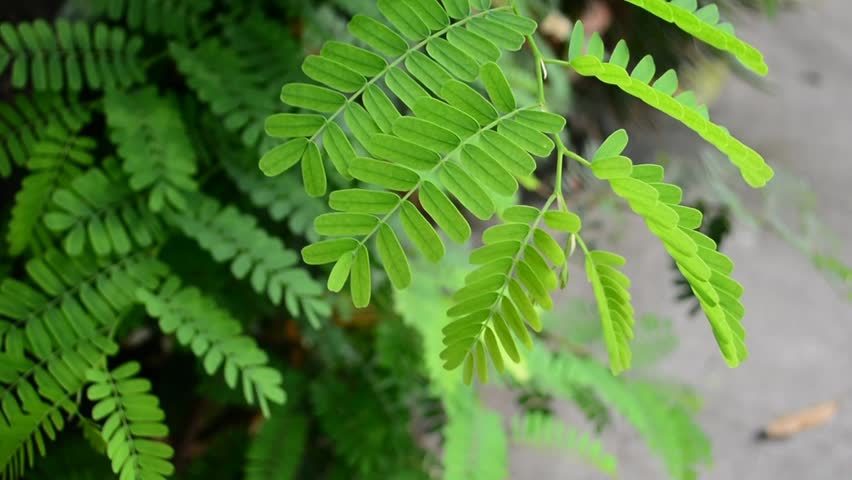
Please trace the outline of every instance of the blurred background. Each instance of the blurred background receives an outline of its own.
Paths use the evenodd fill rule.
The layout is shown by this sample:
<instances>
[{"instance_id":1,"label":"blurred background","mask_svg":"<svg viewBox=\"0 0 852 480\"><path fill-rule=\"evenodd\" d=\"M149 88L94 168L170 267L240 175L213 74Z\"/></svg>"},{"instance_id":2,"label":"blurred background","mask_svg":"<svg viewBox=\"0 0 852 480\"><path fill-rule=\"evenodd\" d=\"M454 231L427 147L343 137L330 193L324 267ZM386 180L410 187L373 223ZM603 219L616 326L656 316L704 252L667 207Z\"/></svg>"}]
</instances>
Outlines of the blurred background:
<instances>
[{"instance_id":1,"label":"blurred background","mask_svg":"<svg viewBox=\"0 0 852 480\"><path fill-rule=\"evenodd\" d=\"M625 37L633 52L653 53L659 70L677 68L684 85L710 106L714 119L762 154L778 174L767 190L749 192L725 158L684 127L599 82L553 71L547 87L551 106L567 116L572 146L581 152L592 151L612 131L625 127L632 137L628 153L637 163L660 163L687 194L684 203L705 211L706 231L737 264L736 277L743 285L750 358L734 371L725 366L707 324L660 243L641 222L582 171L570 167L564 185L594 242L626 256L635 309L644 316L639 330L646 347L635 379L652 383L659 394L688 410L712 446L712 465L699 466L697 475L678 478L769 480L840 479L852 477L852 356L848 344L852 336L852 221L850 141L852 98L847 92L852 73L852 2L841 0L720 0L722 16L736 25L738 35L762 51L771 70L767 78L755 78L730 59L698 45L672 27L619 0L525 0L524 10L538 20L552 55L562 55L575 20L582 19L587 30L602 33L608 46ZM326 38L346 40L345 22L355 13L376 13L374 0L312 2L259 0L242 3L222 0L237 32L256 7L287 14L265 19L286 31L286 49L271 48L278 66L262 78L245 114L256 124L279 109L277 94L281 84L299 76L296 66L304 54L316 52ZM507 418L521 411L546 411L579 431L598 433L603 450L617 458L621 479L668 479L667 469L630 422L595 398L573 391L569 402L509 382L483 388L480 399ZM193 38L181 55L171 50L176 65L151 61L162 90L175 90L184 118L214 123L228 115L207 112L206 98L194 99L191 68L216 70L220 51L230 50L228 60L241 56L235 40L240 35L228 33L220 39ZM547 319L557 340L561 335L580 357L602 358L593 298L576 263L570 288L559 294L557 313ZM518 442L509 446L508 478L523 480L558 478L585 480L610 478L581 456ZM5 1L0 9L0 21L17 22L57 16L108 18L108 1ZM774 419L814 407L824 409L814 429L796 429L783 439L757 438ZM533 95L533 69L524 58L504 64L520 97ZM247 148L247 166L268 146L257 127L250 141L243 124L229 130L235 144ZM383 296L404 319L425 308L417 293ZM307 231L314 209L299 218L286 217L285 233L312 238ZM534 204L547 195L551 180L545 172L523 197ZM361 336L364 318L340 313L343 335ZM206 453L208 444L196 447L189 439L189 452L179 452L180 468ZM0 100L7 102L15 95L5 78L0 87ZM14 176L3 184L0 200L12 199ZM310 345L319 337L309 331L295 341ZM318 449L329 448L324 434L314 432ZM307 461L323 464L326 458L314 453ZM453 272L432 272L433 277L458 275ZM230 74L237 62L220 66ZM554 164L543 163L538 171L547 172ZM185 86L178 71L190 78Z\"/></svg>"}]
</instances>

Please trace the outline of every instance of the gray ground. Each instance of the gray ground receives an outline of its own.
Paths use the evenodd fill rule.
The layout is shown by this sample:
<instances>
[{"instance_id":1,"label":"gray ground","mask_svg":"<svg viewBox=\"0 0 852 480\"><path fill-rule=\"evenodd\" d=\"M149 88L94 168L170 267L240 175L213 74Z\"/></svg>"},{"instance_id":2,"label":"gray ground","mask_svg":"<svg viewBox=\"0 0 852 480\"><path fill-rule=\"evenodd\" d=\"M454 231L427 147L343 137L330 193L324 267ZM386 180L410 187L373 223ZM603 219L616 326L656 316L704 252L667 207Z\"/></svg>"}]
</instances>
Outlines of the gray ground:
<instances>
[{"instance_id":1,"label":"gray ground","mask_svg":"<svg viewBox=\"0 0 852 480\"><path fill-rule=\"evenodd\" d=\"M798 252L773 235L745 225L738 225L725 247L738 266L734 276L746 287L744 301L751 358L739 369L729 370L720 358L705 320L687 317L685 306L671 304L673 293L668 281L652 282L669 263L663 250L650 235L634 233L644 231L638 221L630 239L618 248L627 258L637 312L658 312L674 319L681 339L681 348L660 366L665 374L696 386L707 404L699 419L714 442L715 467L700 478L716 480L749 480L852 479L852 305ZM852 92L852 3L847 0L815 0L798 11L782 14L773 24L761 19L738 21L738 34L763 50L771 70L767 91L761 93L738 79L729 83L712 110L715 119L762 153L771 162L817 185L823 221L843 239L852 239L852 201L849 197L852 180ZM832 399L841 399L841 410L830 424L780 443L755 444L752 435L762 424L776 416ZM622 478L648 480L666 479L657 459L650 456L628 425L618 425L604 436L605 446L620 457ZM574 460L521 449L512 455L512 479L597 479L602 477ZM699 140L684 129L663 122L665 129L655 140L660 149L691 150ZM852 247L845 241L844 261L852 262ZM634 130L633 139L643 134Z\"/></svg>"}]
</instances>

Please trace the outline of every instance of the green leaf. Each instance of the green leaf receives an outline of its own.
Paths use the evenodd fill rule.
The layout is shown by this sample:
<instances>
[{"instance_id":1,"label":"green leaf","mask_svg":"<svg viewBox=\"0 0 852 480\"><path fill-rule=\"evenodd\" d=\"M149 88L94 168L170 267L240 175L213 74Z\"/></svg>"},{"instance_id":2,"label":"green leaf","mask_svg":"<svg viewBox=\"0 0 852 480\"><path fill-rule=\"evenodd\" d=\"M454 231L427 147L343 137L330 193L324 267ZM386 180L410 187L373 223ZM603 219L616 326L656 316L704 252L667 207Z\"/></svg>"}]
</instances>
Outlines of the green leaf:
<instances>
[{"instance_id":1,"label":"green leaf","mask_svg":"<svg viewBox=\"0 0 852 480\"><path fill-rule=\"evenodd\" d=\"M390 280L394 287L398 289L403 289L407 288L411 281L411 274L409 262L395 233L387 224L382 224L379 231L377 239L377 246L380 257Z\"/></svg>"},{"instance_id":2,"label":"green leaf","mask_svg":"<svg viewBox=\"0 0 852 480\"><path fill-rule=\"evenodd\" d=\"M568 60L572 61L582 56L585 43L585 33L582 21L577 21L573 26L569 43Z\"/></svg>"},{"instance_id":3,"label":"green leaf","mask_svg":"<svg viewBox=\"0 0 852 480\"><path fill-rule=\"evenodd\" d=\"M605 180L630 177L633 165L629 158L620 156L605 158L600 158L593 161L592 166L593 173L597 178Z\"/></svg>"},{"instance_id":4,"label":"green leaf","mask_svg":"<svg viewBox=\"0 0 852 480\"><path fill-rule=\"evenodd\" d=\"M676 71L672 69L667 71L654 82L653 87L658 90L667 95L672 95L678 90L678 79Z\"/></svg>"},{"instance_id":5,"label":"green leaf","mask_svg":"<svg viewBox=\"0 0 852 480\"><path fill-rule=\"evenodd\" d=\"M509 83L500 67L495 62L489 62L482 66L480 73L487 92L491 100L499 111L508 112L515 110L516 106L516 101Z\"/></svg>"},{"instance_id":6,"label":"green leaf","mask_svg":"<svg viewBox=\"0 0 852 480\"><path fill-rule=\"evenodd\" d=\"M355 239L349 238L335 239L325 240L309 245L302 249L302 257L305 263L311 265L322 265L335 262L344 254L353 252L359 245Z\"/></svg>"},{"instance_id":7,"label":"green leaf","mask_svg":"<svg viewBox=\"0 0 852 480\"><path fill-rule=\"evenodd\" d=\"M348 104L344 114L344 120L358 141L370 154L372 138L381 132L378 126L367 111L360 104Z\"/></svg>"},{"instance_id":8,"label":"green leaf","mask_svg":"<svg viewBox=\"0 0 852 480\"><path fill-rule=\"evenodd\" d=\"M279 175L293 166L301 159L310 142L305 138L296 138L274 148L268 152L260 159L259 164L260 168L266 176L275 176Z\"/></svg>"},{"instance_id":9,"label":"green leaf","mask_svg":"<svg viewBox=\"0 0 852 480\"><path fill-rule=\"evenodd\" d=\"M501 213L501 218L506 222L516 222L530 224L538 220L540 213L541 213L539 209L525 205L517 205L508 208Z\"/></svg>"},{"instance_id":10,"label":"green leaf","mask_svg":"<svg viewBox=\"0 0 852 480\"><path fill-rule=\"evenodd\" d=\"M329 199L329 205L332 209L344 212L372 214L377 214L381 215L389 213L395 209L400 201L399 196L391 192L360 189L346 189L332 192Z\"/></svg>"},{"instance_id":11,"label":"green leaf","mask_svg":"<svg viewBox=\"0 0 852 480\"><path fill-rule=\"evenodd\" d=\"M536 229L533 234L533 238L536 246L556 267L563 265L566 261L565 254L561 246L546 232L540 229Z\"/></svg>"},{"instance_id":12,"label":"green leaf","mask_svg":"<svg viewBox=\"0 0 852 480\"><path fill-rule=\"evenodd\" d=\"M468 27L471 31L480 35L486 38L497 45L501 48L511 51L515 51L520 50L525 41L524 35L520 33L495 16L473 18L469 23Z\"/></svg>"},{"instance_id":13,"label":"green leaf","mask_svg":"<svg viewBox=\"0 0 852 480\"><path fill-rule=\"evenodd\" d=\"M346 236L369 235L379 224L379 219L374 216L368 214L350 213L328 213L317 216L314 220L314 226L317 233L326 236Z\"/></svg>"},{"instance_id":14,"label":"green leaf","mask_svg":"<svg viewBox=\"0 0 852 480\"><path fill-rule=\"evenodd\" d=\"M406 2L417 15L420 19L424 21L431 30L436 31L440 30L448 26L450 22L447 14L435 0L405 0Z\"/></svg>"},{"instance_id":15,"label":"green leaf","mask_svg":"<svg viewBox=\"0 0 852 480\"><path fill-rule=\"evenodd\" d=\"M594 161L605 158L616 157L622 154L628 143L628 137L627 132L623 129L619 129L607 137L594 154L592 161Z\"/></svg>"},{"instance_id":16,"label":"green leaf","mask_svg":"<svg viewBox=\"0 0 852 480\"><path fill-rule=\"evenodd\" d=\"M498 128L498 132L512 142L532 154L539 157L545 157L549 156L555 146L552 140L540 132L523 124L513 120L506 120L501 122Z\"/></svg>"},{"instance_id":17,"label":"green leaf","mask_svg":"<svg viewBox=\"0 0 852 480\"><path fill-rule=\"evenodd\" d=\"M470 14L470 6L467 0L442 0L445 8L450 17L457 19L462 19L468 17Z\"/></svg>"},{"instance_id":18,"label":"green leaf","mask_svg":"<svg viewBox=\"0 0 852 480\"><path fill-rule=\"evenodd\" d=\"M355 92L361 88L366 84L366 80L363 76L341 64L320 56L314 55L310 55L304 61L302 67L303 72L310 78L342 92Z\"/></svg>"},{"instance_id":19,"label":"green leaf","mask_svg":"<svg viewBox=\"0 0 852 480\"><path fill-rule=\"evenodd\" d=\"M403 55L408 50L408 43L400 36L382 23L364 15L358 14L349 22L348 29L354 36L368 45L372 48L388 56L395 57Z\"/></svg>"},{"instance_id":20,"label":"green leaf","mask_svg":"<svg viewBox=\"0 0 852 480\"><path fill-rule=\"evenodd\" d=\"M471 176L491 190L500 195L507 196L514 194L518 188L518 184L515 178L509 172L493 159L486 154L481 148L473 145L467 145L462 149L461 158L462 163Z\"/></svg>"},{"instance_id":21,"label":"green leaf","mask_svg":"<svg viewBox=\"0 0 852 480\"><path fill-rule=\"evenodd\" d=\"M496 207L488 194L460 167L454 163L446 163L440 174L440 179L443 184L469 211L482 220L487 220L495 213Z\"/></svg>"},{"instance_id":22,"label":"green leaf","mask_svg":"<svg viewBox=\"0 0 852 480\"><path fill-rule=\"evenodd\" d=\"M400 216L403 228L408 236L421 253L430 261L437 262L441 260L445 253L445 248L443 242L440 237L432 226L420 212L411 202L405 201L402 206Z\"/></svg>"},{"instance_id":23,"label":"green leaf","mask_svg":"<svg viewBox=\"0 0 852 480\"><path fill-rule=\"evenodd\" d=\"M609 63L616 65L626 70L630 57L629 48L624 40L620 40L617 44L610 57Z\"/></svg>"},{"instance_id":24,"label":"green leaf","mask_svg":"<svg viewBox=\"0 0 852 480\"><path fill-rule=\"evenodd\" d=\"M335 112L344 106L346 98L341 94L332 90L312 84L296 83L285 84L282 89L281 94L281 101L286 104L295 107L326 113L331 113Z\"/></svg>"},{"instance_id":25,"label":"green leaf","mask_svg":"<svg viewBox=\"0 0 852 480\"><path fill-rule=\"evenodd\" d=\"M378 0L378 7L381 13L405 36L412 40L419 40L429 35L429 28L410 6L405 2L397 0Z\"/></svg>"},{"instance_id":26,"label":"green leaf","mask_svg":"<svg viewBox=\"0 0 852 480\"><path fill-rule=\"evenodd\" d=\"M461 143L461 139L453 132L434 123L415 117L401 117L394 124L393 129L395 134L402 138L439 153L447 153L455 149Z\"/></svg>"},{"instance_id":27,"label":"green leaf","mask_svg":"<svg viewBox=\"0 0 852 480\"><path fill-rule=\"evenodd\" d=\"M369 78L377 75L383 72L387 66L387 61L383 58L367 50L344 43L335 41L327 41L323 46L321 52L321 56L338 63L357 73Z\"/></svg>"},{"instance_id":28,"label":"green leaf","mask_svg":"<svg viewBox=\"0 0 852 480\"><path fill-rule=\"evenodd\" d=\"M477 63L472 57L446 40L439 38L435 38L427 44L426 49L430 56L443 66L452 74L462 80L469 82L476 80L479 70Z\"/></svg>"},{"instance_id":29,"label":"green leaf","mask_svg":"<svg viewBox=\"0 0 852 480\"><path fill-rule=\"evenodd\" d=\"M471 232L471 228L464 217L446 195L438 189L435 185L428 181L424 181L420 190L420 199L424 208L440 227L447 233L450 238L458 243L464 243L470 238Z\"/></svg>"},{"instance_id":30,"label":"green leaf","mask_svg":"<svg viewBox=\"0 0 852 480\"><path fill-rule=\"evenodd\" d=\"M716 25L719 19L717 7L713 4L707 5L701 9L696 11L696 2L691 0L668 2L661 0L626 0L629 2L649 12L667 22L673 23L690 35L714 47L732 54L749 69L760 75L768 74L768 68L760 51L749 44L736 37L733 31L726 29L724 24Z\"/></svg>"},{"instance_id":31,"label":"green leaf","mask_svg":"<svg viewBox=\"0 0 852 480\"><path fill-rule=\"evenodd\" d=\"M278 138L301 137L309 137L317 133L321 127L325 124L325 117L320 115L308 114L299 114L284 113L268 116L265 123L265 128L268 135Z\"/></svg>"},{"instance_id":32,"label":"green leaf","mask_svg":"<svg viewBox=\"0 0 852 480\"><path fill-rule=\"evenodd\" d=\"M602 38L598 32L593 32L587 43L587 50L586 54L593 57L603 60L604 48Z\"/></svg>"},{"instance_id":33,"label":"green leaf","mask_svg":"<svg viewBox=\"0 0 852 480\"><path fill-rule=\"evenodd\" d=\"M424 171L432 170L439 163L441 158L439 154L410 141L398 137L382 134L373 137L371 144L371 149L375 155L381 159L387 160L415 170Z\"/></svg>"},{"instance_id":34,"label":"green leaf","mask_svg":"<svg viewBox=\"0 0 852 480\"><path fill-rule=\"evenodd\" d=\"M480 137L480 146L490 157L494 159L508 171L518 177L526 177L532 174L536 167L536 162L528 153L504 136L494 131L484 131Z\"/></svg>"},{"instance_id":35,"label":"green leaf","mask_svg":"<svg viewBox=\"0 0 852 480\"><path fill-rule=\"evenodd\" d=\"M386 84L391 91L407 106L412 110L420 98L429 96L428 92L409 75L399 68L394 68L389 71L385 79Z\"/></svg>"},{"instance_id":36,"label":"green leaf","mask_svg":"<svg viewBox=\"0 0 852 480\"><path fill-rule=\"evenodd\" d=\"M451 80L452 76L439 64L424 54L418 51L413 51L405 61L405 65L409 72L430 90L436 94L440 94L445 83Z\"/></svg>"},{"instance_id":37,"label":"green leaf","mask_svg":"<svg viewBox=\"0 0 852 480\"><path fill-rule=\"evenodd\" d=\"M481 63L496 62L501 56L501 51L494 43L475 33L463 28L453 28L447 34L448 41Z\"/></svg>"},{"instance_id":38,"label":"green leaf","mask_svg":"<svg viewBox=\"0 0 852 480\"><path fill-rule=\"evenodd\" d=\"M482 240L486 245L505 241L524 241L530 230L530 225L519 223L508 223L495 225L488 228L483 232Z\"/></svg>"},{"instance_id":39,"label":"green leaf","mask_svg":"<svg viewBox=\"0 0 852 480\"><path fill-rule=\"evenodd\" d=\"M476 265L486 264L493 261L504 258L510 258L516 256L521 247L520 241L503 241L486 245L473 251L470 256L470 263Z\"/></svg>"},{"instance_id":40,"label":"green leaf","mask_svg":"<svg viewBox=\"0 0 852 480\"><path fill-rule=\"evenodd\" d=\"M418 100L413 109L416 116L423 119L442 126L453 132L457 132L459 136L467 137L472 136L479 131L479 125L474 119L464 112L452 106L431 97L425 97Z\"/></svg>"},{"instance_id":41,"label":"green leaf","mask_svg":"<svg viewBox=\"0 0 852 480\"><path fill-rule=\"evenodd\" d=\"M359 180L393 190L406 191L414 189L420 180L419 174L407 168L393 164L363 157L359 157L354 160L350 167L350 174L355 178Z\"/></svg>"},{"instance_id":42,"label":"green leaf","mask_svg":"<svg viewBox=\"0 0 852 480\"><path fill-rule=\"evenodd\" d=\"M532 110L526 110L518 113L516 117L517 121L540 132L551 133L555 134L559 133L564 129L566 122L565 118L560 115L542 111Z\"/></svg>"},{"instance_id":43,"label":"green leaf","mask_svg":"<svg viewBox=\"0 0 852 480\"><path fill-rule=\"evenodd\" d=\"M349 276L354 256L350 253L345 253L337 261L331 271L327 282L327 286L330 291L335 292L341 291Z\"/></svg>"},{"instance_id":44,"label":"green leaf","mask_svg":"<svg viewBox=\"0 0 852 480\"><path fill-rule=\"evenodd\" d=\"M303 181L306 193L310 196L315 197L320 197L325 195L327 187L326 176L321 154L315 143L310 142L305 151L301 163Z\"/></svg>"},{"instance_id":45,"label":"green leaf","mask_svg":"<svg viewBox=\"0 0 852 480\"><path fill-rule=\"evenodd\" d=\"M485 126L497 120L498 114L495 108L480 94L468 85L453 79L450 79L443 83L439 93L450 104L463 111L475 119L481 126Z\"/></svg>"},{"instance_id":46,"label":"green leaf","mask_svg":"<svg viewBox=\"0 0 852 480\"><path fill-rule=\"evenodd\" d=\"M548 227L554 230L569 233L577 233L581 228L581 219L575 213L560 211L547 211L544 215L545 222Z\"/></svg>"},{"instance_id":47,"label":"green leaf","mask_svg":"<svg viewBox=\"0 0 852 480\"><path fill-rule=\"evenodd\" d=\"M364 93L363 98L364 105L378 126L383 132L388 133L392 131L392 126L395 120L402 116L381 88L371 84Z\"/></svg>"},{"instance_id":48,"label":"green leaf","mask_svg":"<svg viewBox=\"0 0 852 480\"><path fill-rule=\"evenodd\" d=\"M365 245L359 245L355 253L350 275L350 287L353 304L358 308L363 308L369 305L371 294L371 276L369 254Z\"/></svg>"},{"instance_id":49,"label":"green leaf","mask_svg":"<svg viewBox=\"0 0 852 480\"><path fill-rule=\"evenodd\" d=\"M336 169L344 178L351 179L349 172L349 165L357 156L355 151L342 129L334 122L326 123L326 130L323 139L323 147Z\"/></svg>"}]
</instances>

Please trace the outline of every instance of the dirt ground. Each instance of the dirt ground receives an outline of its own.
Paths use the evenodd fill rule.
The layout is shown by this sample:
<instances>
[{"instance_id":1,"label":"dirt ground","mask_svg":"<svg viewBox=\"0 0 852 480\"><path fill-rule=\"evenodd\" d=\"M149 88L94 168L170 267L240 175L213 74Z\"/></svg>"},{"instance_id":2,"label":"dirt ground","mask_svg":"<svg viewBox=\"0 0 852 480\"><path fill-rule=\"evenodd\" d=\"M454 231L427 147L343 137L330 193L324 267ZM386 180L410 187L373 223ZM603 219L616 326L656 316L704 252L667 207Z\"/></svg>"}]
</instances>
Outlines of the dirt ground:
<instances>
[{"instance_id":1,"label":"dirt ground","mask_svg":"<svg viewBox=\"0 0 852 480\"><path fill-rule=\"evenodd\" d=\"M657 277L668 264L665 252L637 221L629 240L617 248L628 258L628 273L634 280L634 303L638 312L655 312L672 318L682 341L679 350L659 367L666 375L695 386L706 401L700 420L713 441L715 466L700 477L707 480L852 480L852 305L802 255L774 235L739 223L724 248L737 264L735 276L745 287L746 326L751 357L739 369L728 369L720 357L706 322L701 317L689 318L686 306L671 303L674 293L669 282L642 280ZM847 0L802 0L803 6L770 22L763 18L737 19L737 33L763 50L771 72L763 92L736 78L728 83L711 111L715 120L729 127L733 133L765 155L768 161L816 185L822 220L843 239L843 260L852 264L852 200L849 195L852 176L852 93L852 3ZM841 402L839 413L828 425L777 443L754 443L754 434L768 419L835 398ZM619 456L622 479L658 480L667 479L657 459L650 455L628 425L617 425L603 436L606 447ZM511 461L512 479L590 479L605 478L572 459L526 450L516 450ZM664 151L688 152L700 145L700 140L685 129L660 120L657 132L632 131L633 137Z\"/></svg>"}]
</instances>

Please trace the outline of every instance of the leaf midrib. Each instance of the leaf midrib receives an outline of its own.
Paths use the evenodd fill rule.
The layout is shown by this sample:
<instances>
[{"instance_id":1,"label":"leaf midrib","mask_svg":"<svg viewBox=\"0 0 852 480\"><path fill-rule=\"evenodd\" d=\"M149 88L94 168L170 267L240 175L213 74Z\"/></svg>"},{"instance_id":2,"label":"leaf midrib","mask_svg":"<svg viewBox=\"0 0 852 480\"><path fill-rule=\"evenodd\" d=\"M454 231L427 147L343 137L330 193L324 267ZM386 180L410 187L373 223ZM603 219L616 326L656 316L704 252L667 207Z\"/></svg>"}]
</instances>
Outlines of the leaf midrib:
<instances>
[{"instance_id":1,"label":"leaf midrib","mask_svg":"<svg viewBox=\"0 0 852 480\"><path fill-rule=\"evenodd\" d=\"M419 43L408 49L407 51L391 62L380 72L371 78L358 90L346 99L343 105L335 112L327 118L325 124L313 135L308 140L313 142L323 133L327 126L343 113L351 103L358 99L369 87L377 82L381 79L390 71L398 65L403 62L412 54L420 50L433 40L444 35L452 29L463 26L473 20L494 12L509 10L513 7L507 6L494 8L467 17L455 23L452 23L443 29L428 36Z\"/></svg>"}]
</instances>

